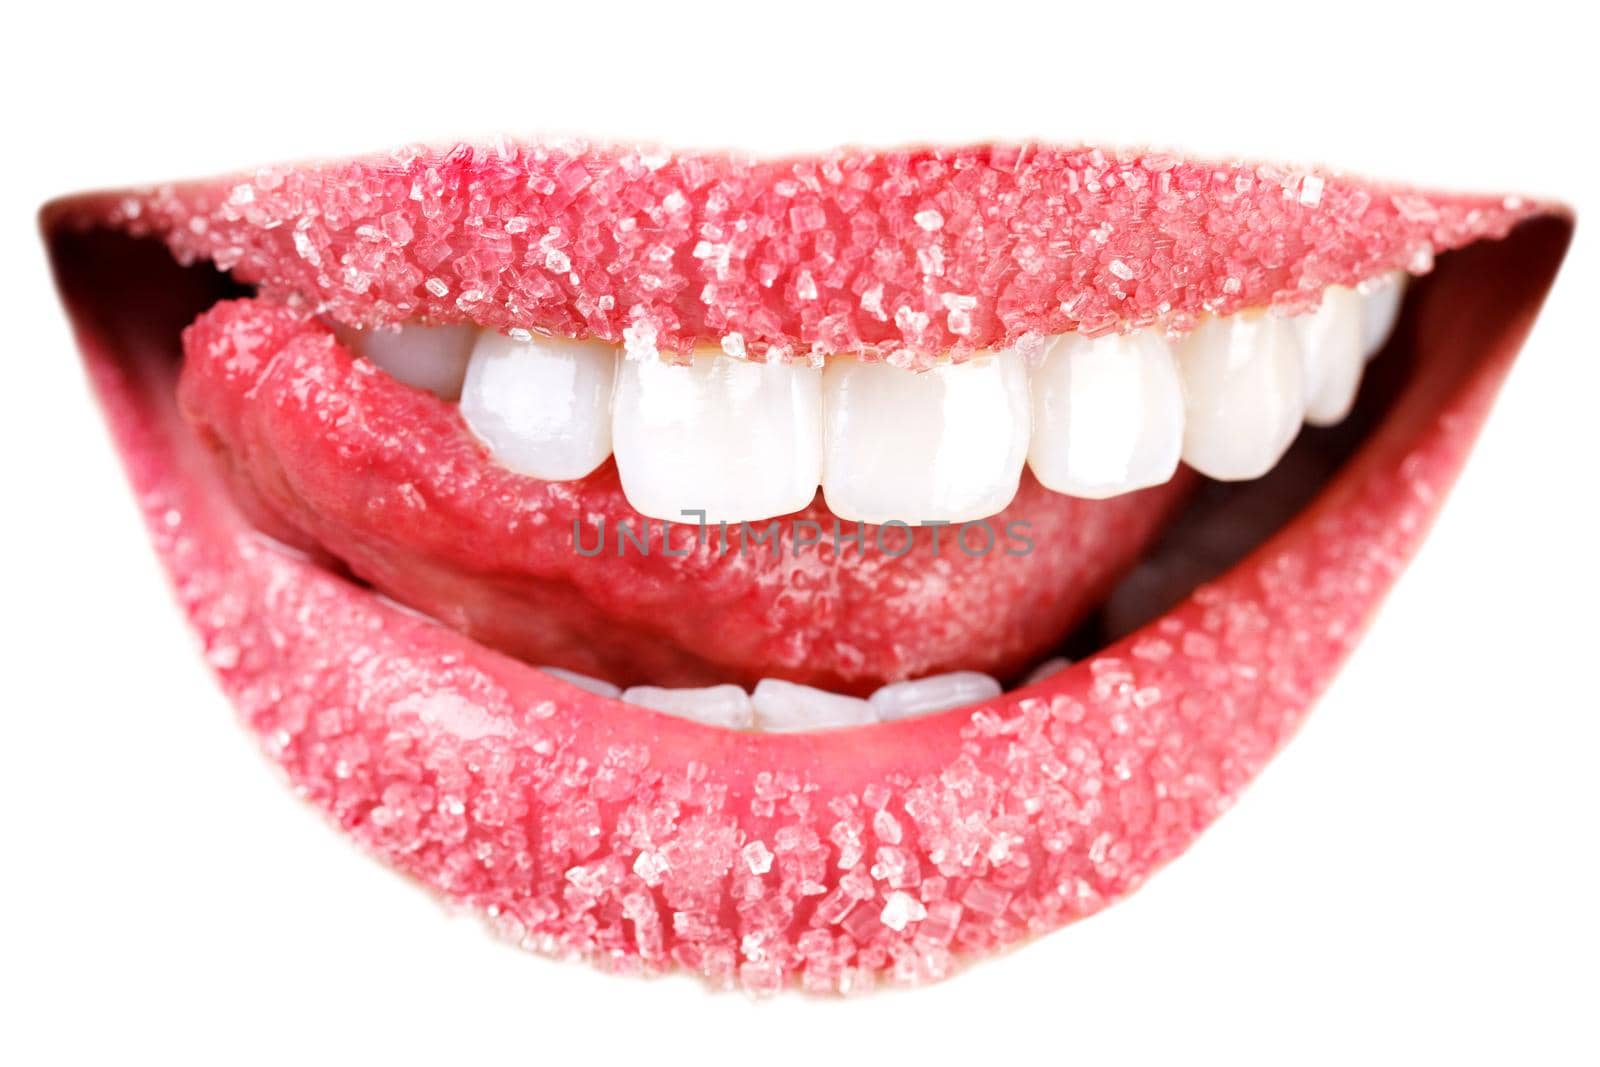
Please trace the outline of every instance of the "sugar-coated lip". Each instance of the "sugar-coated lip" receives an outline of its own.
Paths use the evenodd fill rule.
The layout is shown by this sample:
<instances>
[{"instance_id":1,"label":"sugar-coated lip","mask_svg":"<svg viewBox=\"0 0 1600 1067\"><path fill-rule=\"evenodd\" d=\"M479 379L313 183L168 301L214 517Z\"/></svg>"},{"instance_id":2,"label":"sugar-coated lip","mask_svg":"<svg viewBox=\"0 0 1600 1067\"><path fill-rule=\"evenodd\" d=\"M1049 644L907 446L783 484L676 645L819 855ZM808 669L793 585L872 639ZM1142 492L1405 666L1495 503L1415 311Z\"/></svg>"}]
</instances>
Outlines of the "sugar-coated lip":
<instances>
[{"instance_id":1,"label":"sugar-coated lip","mask_svg":"<svg viewBox=\"0 0 1600 1067\"><path fill-rule=\"evenodd\" d=\"M868 323L853 286L900 276L900 263L864 267L836 282L810 267L819 248L786 263L787 288L764 289L760 255L692 316L689 282L646 296L649 255L611 243L565 251L612 275L618 315L594 320L556 277L551 298L519 306L519 325L612 336L645 322L667 347L737 330L753 343L847 351L858 341L916 352L1112 322L1122 324L1279 300L1455 247L1412 292L1391 347L1415 353L1415 371L1378 429L1308 507L1238 565L1147 626L1047 681L977 706L911 721L805 735L721 731L587 694L411 612L260 536L230 501L208 454L177 414L173 393L178 332L208 299L204 271L180 272L149 246L102 241L89 225L161 235L186 258L213 258L275 300L308 300L353 322L433 315L500 325L498 309L534 284L526 264L505 267L506 287L464 309L414 281L404 310L396 289L412 258L368 263L359 293L336 266L355 253L361 224L329 228L330 210L380 221L395 209L373 191L419 188L415 219L437 200L456 228L473 209L429 185L428 174L520 179L557 211L572 157L462 149L437 160L344 164L64 202L46 209L45 226L64 301L157 546L225 690L295 788L367 849L531 947L637 973L681 967L724 985L842 991L943 977L960 963L1099 910L1186 848L1291 735L1426 532L1555 273L1572 230L1565 211L1513 200L1397 194L1330 175L1146 159L1131 165L1154 184L1135 191L1118 163L1116 184L1034 213L1002 168L950 163L1013 150L967 149L943 155L871 155L758 164L689 155L616 166L629 179L607 204L658 224L656 240L680 251L704 239L675 224L658 176L709 167L706 180L681 192L706 204L724 187L777 250L806 233L850 233L851 219L795 172L868 172L881 179L867 199L889 221L879 236L913 249L967 217L1014 223L1007 246L955 242L939 276L974 290L970 330L956 333L915 285L896 290L935 325ZM1110 222L1107 244L1056 248L1042 276L1011 271L1034 234L1091 233ZM1161 203L1159 174L1235 188L1208 212ZM1117 299L1096 247L1148 249L1143 285ZM851 296L853 333L835 339L794 287L808 269L824 309ZM1018 155L1062 169L1109 155L1039 149ZM1160 245L1168 221L1193 217L1192 242ZM579 164L590 180L567 194L597 196L611 171ZM820 216L800 206L806 192L823 199Z\"/></svg>"},{"instance_id":2,"label":"sugar-coated lip","mask_svg":"<svg viewBox=\"0 0 1600 1067\"><path fill-rule=\"evenodd\" d=\"M1424 271L1436 253L1506 231L1515 222L1551 208L1519 197L1444 194L1358 180L1321 169L1183 160L1166 153L1013 145L883 150L844 149L822 156L769 159L586 144L502 145L423 149L311 166L264 168L223 178L64 201L50 211L54 222L92 221L165 237L182 260L210 260L270 298L312 303L330 318L356 326L421 319L599 337L638 350L683 351L700 342L765 356L820 358L866 348L912 362L1076 330L1092 333L1160 322L1182 330L1203 314L1312 301L1328 284L1352 284L1392 269Z\"/></svg>"}]
</instances>

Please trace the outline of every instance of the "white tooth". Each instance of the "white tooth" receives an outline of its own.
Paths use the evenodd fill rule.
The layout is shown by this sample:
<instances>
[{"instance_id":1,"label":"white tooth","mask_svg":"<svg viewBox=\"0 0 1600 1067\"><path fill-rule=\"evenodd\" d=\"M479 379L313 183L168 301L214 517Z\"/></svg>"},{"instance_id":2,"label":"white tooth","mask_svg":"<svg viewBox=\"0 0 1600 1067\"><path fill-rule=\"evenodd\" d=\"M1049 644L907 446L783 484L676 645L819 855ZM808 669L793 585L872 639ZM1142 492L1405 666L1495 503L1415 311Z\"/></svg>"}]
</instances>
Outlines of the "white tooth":
<instances>
[{"instance_id":1,"label":"white tooth","mask_svg":"<svg viewBox=\"0 0 1600 1067\"><path fill-rule=\"evenodd\" d=\"M709 725L735 729L750 729L753 725L753 710L748 694L738 685L726 684L703 688L667 688L637 685L622 692L621 699L626 702Z\"/></svg>"},{"instance_id":2,"label":"white tooth","mask_svg":"<svg viewBox=\"0 0 1600 1067\"><path fill-rule=\"evenodd\" d=\"M1033 428L1028 457L1030 467L1041 484L1059 493L1088 498L1103 498L1166 482L1175 471L1182 446L1184 409L1181 383L1169 343L1151 330L1087 339L1072 333L1053 338L1042 362L1032 375Z\"/></svg>"},{"instance_id":3,"label":"white tooth","mask_svg":"<svg viewBox=\"0 0 1600 1067\"><path fill-rule=\"evenodd\" d=\"M978 672L960 671L886 685L872 694L869 701L879 720L891 721L941 711L995 698L1001 694L1002 688L994 678Z\"/></svg>"},{"instance_id":4,"label":"white tooth","mask_svg":"<svg viewBox=\"0 0 1600 1067\"><path fill-rule=\"evenodd\" d=\"M620 688L605 680L557 667L549 666L542 666L537 669L577 688L603 697L618 698L622 692Z\"/></svg>"},{"instance_id":5,"label":"white tooth","mask_svg":"<svg viewBox=\"0 0 1600 1067\"><path fill-rule=\"evenodd\" d=\"M631 507L649 517L685 522L685 511L704 511L706 523L750 521L788 514L806 507L814 498L821 474L821 371L805 365L779 363L761 364L722 355L699 354L689 366L670 365L654 360L623 360L614 406L615 453L622 485Z\"/></svg>"},{"instance_id":6,"label":"white tooth","mask_svg":"<svg viewBox=\"0 0 1600 1067\"><path fill-rule=\"evenodd\" d=\"M842 519L868 523L977 520L1005 509L1016 493L1029 439L1030 412L1026 366L1020 354L1008 350L916 373L848 358L830 360L822 376L825 429L824 494L829 508Z\"/></svg>"},{"instance_id":7,"label":"white tooth","mask_svg":"<svg viewBox=\"0 0 1600 1067\"><path fill-rule=\"evenodd\" d=\"M1359 386L1364 364L1362 343L1363 299L1354 289L1335 285L1326 289L1318 309L1292 319L1300 334L1304 364L1306 409L1305 421L1316 426L1331 426L1343 420L1352 408Z\"/></svg>"},{"instance_id":8,"label":"white tooth","mask_svg":"<svg viewBox=\"0 0 1600 1067\"><path fill-rule=\"evenodd\" d=\"M1362 348L1364 356L1369 359L1381 349L1389 338L1397 319L1408 277L1404 271L1394 271L1362 287L1363 306L1362 323Z\"/></svg>"},{"instance_id":9,"label":"white tooth","mask_svg":"<svg viewBox=\"0 0 1600 1067\"><path fill-rule=\"evenodd\" d=\"M453 400L460 395L468 358L477 330L469 325L436 326L406 325L396 329L383 327L348 334L353 350L396 379L414 387L432 392L444 399Z\"/></svg>"},{"instance_id":10,"label":"white tooth","mask_svg":"<svg viewBox=\"0 0 1600 1067\"><path fill-rule=\"evenodd\" d=\"M767 732L794 732L868 724L876 721L872 706L865 700L769 677L758 682L751 696L757 727Z\"/></svg>"},{"instance_id":11,"label":"white tooth","mask_svg":"<svg viewBox=\"0 0 1600 1067\"><path fill-rule=\"evenodd\" d=\"M603 343L537 336L525 341L484 330L473 347L459 404L462 418L502 466L539 479L555 481L583 478L600 466L611 452L612 432L610 406L618 356L614 347Z\"/></svg>"},{"instance_id":12,"label":"white tooth","mask_svg":"<svg viewBox=\"0 0 1600 1067\"><path fill-rule=\"evenodd\" d=\"M1027 686L1043 681L1057 674L1071 666L1071 660L1064 657L1053 657L1040 664L1028 674L1021 684Z\"/></svg>"},{"instance_id":13,"label":"white tooth","mask_svg":"<svg viewBox=\"0 0 1600 1067\"><path fill-rule=\"evenodd\" d=\"M1218 480L1248 480L1266 473L1286 451L1301 426L1305 408L1302 362L1296 328L1287 320L1271 314L1243 313L1207 320L1177 343L1177 358L1187 400L1183 460L1198 471Z\"/></svg>"}]
</instances>

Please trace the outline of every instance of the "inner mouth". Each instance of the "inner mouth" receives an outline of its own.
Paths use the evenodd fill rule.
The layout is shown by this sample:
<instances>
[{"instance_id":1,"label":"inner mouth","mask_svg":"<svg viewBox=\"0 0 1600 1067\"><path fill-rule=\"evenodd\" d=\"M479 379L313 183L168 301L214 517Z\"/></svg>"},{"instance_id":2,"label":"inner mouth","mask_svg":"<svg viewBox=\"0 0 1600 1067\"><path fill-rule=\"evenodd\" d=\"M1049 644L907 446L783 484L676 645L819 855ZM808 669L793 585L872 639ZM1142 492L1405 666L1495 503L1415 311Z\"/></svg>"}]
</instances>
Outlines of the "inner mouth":
<instances>
[{"instance_id":1,"label":"inner mouth","mask_svg":"<svg viewBox=\"0 0 1600 1067\"><path fill-rule=\"evenodd\" d=\"M1175 340L1157 334L1045 340L1034 353L1011 351L929 371L859 363L841 371L740 362L732 353L696 355L693 366L637 364L606 345L461 327L347 331L256 300L219 270L178 266L157 243L100 232L61 238L87 246L66 259L107 264L151 334L162 334L188 423L219 464L241 509L264 534L393 599L582 688L681 716L735 729L815 730L946 711L1034 682L1132 631L1235 562L1304 506L1382 418L1417 362L1395 276L1331 295L1295 317L1241 311ZM927 486L936 490L979 468L966 495L905 499L904 476L813 484L802 508L790 510L757 479L753 493L699 503L718 478L669 484L675 470L703 471L742 434L757 439L758 466L769 471L775 450L795 453L794 411L818 416L818 447L841 420L822 411L853 389L880 405L865 422L870 448L832 442L837 457L886 451L904 475L937 462L937 439L906 457L882 431L946 413L958 458L1011 431L1010 442ZM1022 380L1023 403L967 417L959 404L1006 374ZM820 403L771 404L760 392L769 379L814 376ZM613 423L602 448L579 395L587 381ZM653 398L647 379L665 381L667 423L637 429ZM1204 412L1206 362L1246 369L1212 390L1215 412ZM919 409L916 388L941 378L958 384ZM558 391L566 371L567 400L539 416L537 398ZM141 301L127 288L134 277L164 295ZM606 373L634 390L592 388ZM1184 426L1211 417L1209 431L1185 437ZM237 353L255 350L269 357L243 368ZM1075 414L1078 436L1054 434ZM1235 480L1196 476L1189 463Z\"/></svg>"}]
</instances>

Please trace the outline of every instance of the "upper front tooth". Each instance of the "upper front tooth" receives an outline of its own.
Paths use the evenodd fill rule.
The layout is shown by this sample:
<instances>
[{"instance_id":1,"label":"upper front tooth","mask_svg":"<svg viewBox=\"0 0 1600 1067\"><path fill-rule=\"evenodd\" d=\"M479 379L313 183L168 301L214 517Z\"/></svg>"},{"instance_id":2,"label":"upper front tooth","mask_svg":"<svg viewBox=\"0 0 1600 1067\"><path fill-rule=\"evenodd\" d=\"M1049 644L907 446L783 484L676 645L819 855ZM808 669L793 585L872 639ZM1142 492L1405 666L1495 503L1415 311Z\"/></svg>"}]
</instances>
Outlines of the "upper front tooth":
<instances>
[{"instance_id":1,"label":"upper front tooth","mask_svg":"<svg viewBox=\"0 0 1600 1067\"><path fill-rule=\"evenodd\" d=\"M1335 285L1325 290L1321 305L1313 312L1293 319L1300 332L1305 369L1306 421L1316 426L1331 426L1343 420L1353 404L1360 383L1364 362L1362 345L1363 299L1354 289Z\"/></svg>"},{"instance_id":2,"label":"upper front tooth","mask_svg":"<svg viewBox=\"0 0 1600 1067\"><path fill-rule=\"evenodd\" d=\"M682 521L685 512L704 512L705 523L755 520L788 514L806 507L814 497L821 475L821 372L804 364L756 363L719 354L700 354L687 366L672 366L656 360L624 360L614 403L615 454L623 488L631 507L649 517Z\"/></svg>"},{"instance_id":3,"label":"upper front tooth","mask_svg":"<svg viewBox=\"0 0 1600 1067\"><path fill-rule=\"evenodd\" d=\"M868 363L849 358L831 360L822 374L825 427L824 494L829 508L840 518L866 523L976 520L1000 512L1015 495L1028 446L1030 417L1027 372L1021 356L1009 350L912 374L881 362Z\"/></svg>"},{"instance_id":4,"label":"upper front tooth","mask_svg":"<svg viewBox=\"0 0 1600 1067\"><path fill-rule=\"evenodd\" d=\"M395 378L409 385L432 392L446 400L455 400L460 394L468 359L477 331L471 325L426 326L412 324L397 328L380 327L350 334L352 350Z\"/></svg>"},{"instance_id":5,"label":"upper front tooth","mask_svg":"<svg viewBox=\"0 0 1600 1067\"><path fill-rule=\"evenodd\" d=\"M1299 430L1305 410L1302 361L1296 328L1287 320L1271 314L1241 313L1208 320L1178 342L1177 354L1186 400L1186 422L1182 458L1193 468L1218 480L1244 480L1264 475L1285 452Z\"/></svg>"},{"instance_id":6,"label":"upper front tooth","mask_svg":"<svg viewBox=\"0 0 1600 1067\"><path fill-rule=\"evenodd\" d=\"M485 330L471 351L460 403L462 417L498 461L509 469L545 480L580 479L595 470L610 454L612 445L611 400L617 357L614 347L602 343L536 336L526 342Z\"/></svg>"},{"instance_id":7,"label":"upper front tooth","mask_svg":"<svg viewBox=\"0 0 1600 1067\"><path fill-rule=\"evenodd\" d=\"M1182 445L1184 411L1181 383L1169 343L1152 331L1087 338L1072 333L1055 338L1032 378L1033 428L1028 460L1035 477L1050 490L1080 497L1102 498L1166 482L1176 469Z\"/></svg>"},{"instance_id":8,"label":"upper front tooth","mask_svg":"<svg viewBox=\"0 0 1600 1067\"><path fill-rule=\"evenodd\" d=\"M1369 358L1376 354L1385 344L1395 325L1404 293L1407 276L1403 271L1394 271L1362 287L1363 306L1361 342L1364 355Z\"/></svg>"}]
</instances>

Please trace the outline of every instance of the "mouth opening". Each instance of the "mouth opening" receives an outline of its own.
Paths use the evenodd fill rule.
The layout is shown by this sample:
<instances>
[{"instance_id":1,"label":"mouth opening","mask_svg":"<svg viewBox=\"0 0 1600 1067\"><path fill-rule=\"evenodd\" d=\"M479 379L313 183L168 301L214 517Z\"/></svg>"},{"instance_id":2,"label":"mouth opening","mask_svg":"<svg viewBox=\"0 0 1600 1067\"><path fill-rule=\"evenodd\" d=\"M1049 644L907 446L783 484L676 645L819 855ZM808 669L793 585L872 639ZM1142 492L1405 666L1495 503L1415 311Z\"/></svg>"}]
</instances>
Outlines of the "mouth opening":
<instances>
[{"instance_id":1,"label":"mouth opening","mask_svg":"<svg viewBox=\"0 0 1600 1067\"><path fill-rule=\"evenodd\" d=\"M319 515L293 470L249 452L276 444L243 440L251 428L220 413L205 381L186 394L186 420L172 431L187 434L195 474L225 481L236 505L274 550L305 554L345 580L451 627L589 692L716 725L749 729L816 730L957 709L1039 681L1131 634L1237 563L1293 518L1380 426L1426 357L1418 348L1417 309L1429 302L1436 280L1414 278L1381 344L1371 351L1349 414L1330 426L1307 425L1263 476L1223 482L1179 470L1168 484L1119 497L1126 502L1161 493L1164 499L1128 520L1114 515L1101 536L1071 550L1105 553L1113 559L1064 591L1074 606L1049 617L1002 655L949 660L917 675L915 654L891 662L888 676L795 669L815 648L790 644L785 662L736 666L685 653L678 635L642 626L619 641L614 630L575 629L554 641L534 640L496 621L518 608L519 590L494 590L496 562L471 573L453 573L435 557L324 535L339 516ZM65 292L95 296L80 306L142 367L178 396L185 363L184 331L222 306L255 306L256 291L207 262L181 266L161 241L99 229L56 233L53 249ZM675 540L702 546L721 535L719 556L730 551L727 531L694 519L656 527L636 511L607 545L604 514L573 521L567 553L632 556L637 569L653 550L670 561L657 578L675 584L676 595L693 598L696 580L721 580L688 572L672 560ZM903 543L913 565L940 571L929 589L908 589L903 577L879 584L886 596L960 599L960 582L992 597L993 571L964 573L947 562L972 563L967 546L944 539L945 560L916 538L929 530L891 522L890 560ZM398 413L459 420L459 382L444 400L373 367L363 348L365 335L337 328L339 369L380 387L379 402L401 398L413 407ZM812 549L826 570L872 569L871 548L885 549L880 524L852 524L864 532L865 552L861 535L840 549L839 522L820 495L804 514L820 535ZM1023 505L1003 512L994 522L1031 530L1029 503L1054 498L1029 475L1024 475ZM1497 256L1496 242L1483 242L1438 260L1448 280L1461 257L1466 272ZM535 607L540 626L587 595L570 584ZM316 394L315 372L286 360L278 389ZM232 367L252 335L247 331L216 334L213 346ZM754 715L747 692L762 685L783 706L766 718ZM617 473L610 459L589 480L605 484L614 523ZM1090 511L1067 513L1045 536L1069 536ZM830 610L820 595L790 614L801 627L805 609ZM983 642L982 629L956 628L952 640ZM253 376L245 385L254 405L269 387ZM893 617L891 624L928 626L925 614ZM410 567L426 575L421 587L398 575ZM614 643L617 655L594 657L591 649ZM568 535L560 529L532 535L559 542ZM354 454L345 463L357 468L372 457ZM1027 579L1048 584L1048 566ZM1076 505L1104 510L1107 501L1091 500ZM189 360L206 350L191 338ZM576 642L590 647L564 657ZM825 523L834 524L831 552ZM363 481L357 492L379 492Z\"/></svg>"}]
</instances>

